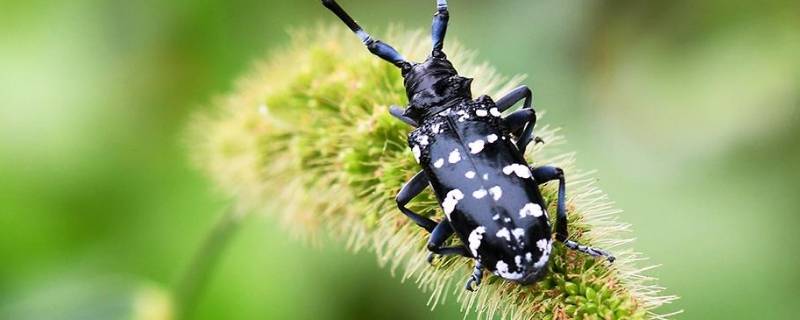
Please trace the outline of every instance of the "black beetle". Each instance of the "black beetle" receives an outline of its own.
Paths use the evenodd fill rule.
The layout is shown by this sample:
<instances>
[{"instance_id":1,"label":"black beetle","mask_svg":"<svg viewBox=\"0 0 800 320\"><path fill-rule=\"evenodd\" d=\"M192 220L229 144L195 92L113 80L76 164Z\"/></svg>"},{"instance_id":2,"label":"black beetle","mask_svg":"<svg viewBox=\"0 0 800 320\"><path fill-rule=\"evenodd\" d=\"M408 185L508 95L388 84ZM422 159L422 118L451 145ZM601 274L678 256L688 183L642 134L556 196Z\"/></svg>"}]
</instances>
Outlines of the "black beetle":
<instances>
[{"instance_id":1,"label":"black beetle","mask_svg":"<svg viewBox=\"0 0 800 320\"><path fill-rule=\"evenodd\" d=\"M460 76L442 50L449 17L447 0L437 0L437 11L432 20L432 54L422 63L408 62L392 47L370 36L333 0L322 0L323 4L334 13L358 36L371 52L401 69L409 104L405 110L395 106L389 109L392 115L417 128L408 135L408 143L422 170L403 186L396 198L399 209L418 225L431 233L427 247L431 251L430 262L434 254L464 256L476 259L474 271L465 287L471 291L480 284L484 268L505 279L522 284L533 284L546 273L553 240L545 203L538 186L549 181L559 181L555 239L564 243L567 248L613 261L614 257L603 250L582 245L568 239L564 174L560 168L548 166L530 168L524 157L525 149L532 139L536 116L532 106L532 91L526 86L521 86L495 102L488 95L473 99L470 87L472 79ZM447 218L438 223L414 212L406 207L409 201L423 191L430 183ZM454 233L464 242L462 246L444 247L444 243ZM524 98L523 107L504 118L502 113Z\"/></svg>"}]
</instances>

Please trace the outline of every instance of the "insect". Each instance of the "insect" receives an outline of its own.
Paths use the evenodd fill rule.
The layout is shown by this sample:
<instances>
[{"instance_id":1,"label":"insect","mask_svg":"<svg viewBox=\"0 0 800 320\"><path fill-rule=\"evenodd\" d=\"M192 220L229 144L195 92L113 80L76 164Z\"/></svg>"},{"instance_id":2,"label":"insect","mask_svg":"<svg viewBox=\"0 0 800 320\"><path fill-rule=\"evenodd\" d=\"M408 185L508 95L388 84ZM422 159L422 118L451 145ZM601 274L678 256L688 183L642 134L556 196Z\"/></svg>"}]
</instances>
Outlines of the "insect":
<instances>
[{"instance_id":1,"label":"insect","mask_svg":"<svg viewBox=\"0 0 800 320\"><path fill-rule=\"evenodd\" d=\"M423 63L407 62L395 49L369 35L333 0L322 0L323 4L341 19L362 41L370 52L398 67L402 74L409 105L405 109L395 106L390 107L390 114L415 128L408 136L408 144L422 169L402 187L396 198L398 208L415 223L431 233L426 247L431 251L427 261L432 262L434 255L458 255L475 259L474 270L464 288L472 292L480 284L485 270L503 278L523 285L535 283L545 275L553 243L552 234L568 248L613 262L614 257L606 251L580 244L568 239L567 217L565 209L565 180L563 170L552 166L530 167L524 157L525 149L533 139L533 130L537 117L532 105L532 91L526 86L519 87L495 101L486 95L473 99L471 91L472 79L460 76L443 51L443 45L449 19L447 0L438 0L432 26L432 53ZM446 216L438 223L407 208L407 204L426 189L430 184ZM546 205L538 187L544 183L558 180L558 189L555 230L551 227ZM446 247L445 243L454 233L464 245ZM503 117L504 112L520 101L523 105L520 109Z\"/></svg>"}]
</instances>

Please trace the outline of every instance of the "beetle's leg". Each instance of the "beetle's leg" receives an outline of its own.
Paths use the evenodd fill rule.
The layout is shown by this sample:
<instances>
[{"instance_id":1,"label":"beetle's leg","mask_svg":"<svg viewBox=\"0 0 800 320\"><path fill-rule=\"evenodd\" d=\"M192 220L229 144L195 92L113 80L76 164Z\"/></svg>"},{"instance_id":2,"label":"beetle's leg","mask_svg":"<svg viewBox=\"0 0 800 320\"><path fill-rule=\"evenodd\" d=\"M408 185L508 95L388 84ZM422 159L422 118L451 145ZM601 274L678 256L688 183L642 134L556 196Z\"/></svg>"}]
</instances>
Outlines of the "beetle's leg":
<instances>
[{"instance_id":1,"label":"beetle's leg","mask_svg":"<svg viewBox=\"0 0 800 320\"><path fill-rule=\"evenodd\" d=\"M433 18L432 29L432 41L433 47L432 56L439 58L444 58L443 47L444 39L446 34L449 18L449 12L446 0L437 0L437 11Z\"/></svg>"},{"instance_id":2,"label":"beetle's leg","mask_svg":"<svg viewBox=\"0 0 800 320\"><path fill-rule=\"evenodd\" d=\"M466 282L465 289L469 291L475 291L475 287L480 286L483 275L483 267L480 261L476 259L475 267L474 268L473 273L470 277L470 279Z\"/></svg>"},{"instance_id":3,"label":"beetle's leg","mask_svg":"<svg viewBox=\"0 0 800 320\"><path fill-rule=\"evenodd\" d=\"M532 139L534 126L536 121L536 116L535 112L532 108L533 98L532 92L528 86L523 85L513 90L496 101L496 104L500 112L504 112L519 101L524 99L522 108L518 111L509 116L510 118L512 115L519 114L515 117L525 117L526 113L517 113L524 110L530 110L533 115L527 115L528 123L522 122L524 128L518 137L517 146L519 150L523 153ZM540 138L536 137L536 142L543 142ZM515 131L520 129L514 129Z\"/></svg>"},{"instance_id":4,"label":"beetle's leg","mask_svg":"<svg viewBox=\"0 0 800 320\"><path fill-rule=\"evenodd\" d=\"M433 230L427 244L427 249L432 252L428 257L428 262L431 263L435 254L444 255L459 255L467 257L471 257L464 246L452 247L443 247L445 242L454 232L448 220L443 220Z\"/></svg>"},{"instance_id":5,"label":"beetle's leg","mask_svg":"<svg viewBox=\"0 0 800 320\"><path fill-rule=\"evenodd\" d=\"M429 232L433 231L437 224L437 223L427 218L422 216L405 207L412 199L418 195L427 187L429 182L426 174L422 171L420 171L403 186L396 197L397 206L402 212L418 225Z\"/></svg>"},{"instance_id":6,"label":"beetle's leg","mask_svg":"<svg viewBox=\"0 0 800 320\"><path fill-rule=\"evenodd\" d=\"M528 144L530 143L530 138L532 134L532 129L535 125L537 119L534 109L520 109L505 117L503 120L504 125L511 130L513 134L519 137L518 143L518 147L523 154L524 154ZM543 143L544 141L538 137L534 137L535 143ZM528 137L527 141L523 141L522 137Z\"/></svg>"},{"instance_id":7,"label":"beetle's leg","mask_svg":"<svg viewBox=\"0 0 800 320\"><path fill-rule=\"evenodd\" d=\"M404 115L404 109L398 106L391 106L389 111L391 115L400 120L412 126L413 127L417 127L418 123L412 119Z\"/></svg>"},{"instance_id":8,"label":"beetle's leg","mask_svg":"<svg viewBox=\"0 0 800 320\"><path fill-rule=\"evenodd\" d=\"M339 17L348 27L352 31L356 34L367 47L370 52L402 69L406 70L412 66L393 48L389 45L382 42L380 40L374 39L359 26L345 10L339 6L337 2L333 0L322 0L323 5L326 7Z\"/></svg>"},{"instance_id":9,"label":"beetle's leg","mask_svg":"<svg viewBox=\"0 0 800 320\"><path fill-rule=\"evenodd\" d=\"M546 166L533 168L532 173L533 178L539 185L551 181L558 180L559 184L558 192L556 229L555 231L557 240L564 243L567 248L588 254L595 257L602 256L611 262L615 261L615 257L606 251L601 249L585 246L568 239L568 222L565 207L565 180L563 170L557 167Z\"/></svg>"}]
</instances>

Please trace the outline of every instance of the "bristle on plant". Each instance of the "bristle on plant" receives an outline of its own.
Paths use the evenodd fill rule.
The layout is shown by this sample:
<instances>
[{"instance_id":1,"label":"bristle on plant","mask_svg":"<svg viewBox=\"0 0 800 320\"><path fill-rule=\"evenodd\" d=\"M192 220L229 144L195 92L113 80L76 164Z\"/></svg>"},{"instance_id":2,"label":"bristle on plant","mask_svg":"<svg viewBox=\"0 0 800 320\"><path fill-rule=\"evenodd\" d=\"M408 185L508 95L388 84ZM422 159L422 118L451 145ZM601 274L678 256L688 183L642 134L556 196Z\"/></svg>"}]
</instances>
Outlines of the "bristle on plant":
<instances>
[{"instance_id":1,"label":"bristle on plant","mask_svg":"<svg viewBox=\"0 0 800 320\"><path fill-rule=\"evenodd\" d=\"M476 314L478 318L537 319L664 319L670 315L657 314L657 308L674 300L675 296L661 296L662 290L639 264L645 258L630 249L631 240L624 237L630 226L617 220L619 211L595 185L591 174L574 168L574 153L564 153L564 141L558 129L540 125L536 133L548 143L530 148L527 157L533 165L552 164L564 168L568 178L570 230L573 239L613 251L618 259L612 264L568 251L560 244L555 245L548 276L533 286L521 286L489 275L476 293L464 292L463 285L471 270L472 260L459 257L438 258L432 267L425 261L427 234L397 210L394 198L399 189L419 168L405 142L410 127L390 116L387 109L394 104L401 105L406 101L401 75L395 67L368 54L353 35L339 27L321 27L310 31L293 32L291 45L259 64L239 83L233 93L216 101L214 112L198 116L192 127L192 145L197 162L242 211L279 214L288 231L301 238L311 240L323 232L340 238L353 250L368 250L376 254L379 263L395 273L399 270L403 280L410 279L431 295L429 302L432 307L444 302L447 296L454 293L465 314ZM487 65L473 63L474 55L455 45L446 49L461 74L475 78L473 92L496 97L519 84L523 77L503 78ZM393 30L386 37L402 52L415 60L423 60L430 44L424 33ZM429 190L409 205L412 209L438 220L441 214L433 195ZM551 213L555 210L556 184L548 184L542 189Z\"/></svg>"}]
</instances>

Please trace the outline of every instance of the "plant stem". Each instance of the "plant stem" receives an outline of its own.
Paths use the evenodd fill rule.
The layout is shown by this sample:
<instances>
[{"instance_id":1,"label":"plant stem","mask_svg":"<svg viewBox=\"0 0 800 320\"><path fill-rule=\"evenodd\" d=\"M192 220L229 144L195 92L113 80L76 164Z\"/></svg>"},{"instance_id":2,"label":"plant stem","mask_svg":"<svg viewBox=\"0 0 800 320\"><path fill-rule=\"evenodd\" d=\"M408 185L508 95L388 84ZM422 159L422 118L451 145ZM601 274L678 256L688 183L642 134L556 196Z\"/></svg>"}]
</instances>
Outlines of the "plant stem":
<instances>
[{"instance_id":1,"label":"plant stem","mask_svg":"<svg viewBox=\"0 0 800 320\"><path fill-rule=\"evenodd\" d=\"M227 208L211 230L207 233L203 242L194 255L189 266L183 273L174 288L177 319L190 319L195 308L197 300L201 296L211 274L216 266L220 256L226 247L231 237L238 228L242 219L242 215L238 211L233 208Z\"/></svg>"}]
</instances>

